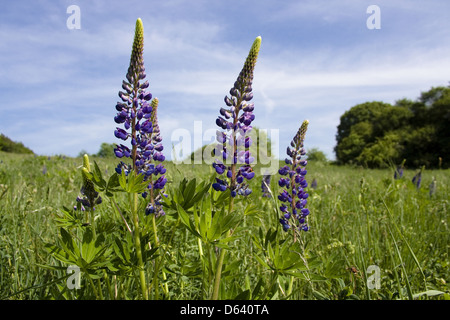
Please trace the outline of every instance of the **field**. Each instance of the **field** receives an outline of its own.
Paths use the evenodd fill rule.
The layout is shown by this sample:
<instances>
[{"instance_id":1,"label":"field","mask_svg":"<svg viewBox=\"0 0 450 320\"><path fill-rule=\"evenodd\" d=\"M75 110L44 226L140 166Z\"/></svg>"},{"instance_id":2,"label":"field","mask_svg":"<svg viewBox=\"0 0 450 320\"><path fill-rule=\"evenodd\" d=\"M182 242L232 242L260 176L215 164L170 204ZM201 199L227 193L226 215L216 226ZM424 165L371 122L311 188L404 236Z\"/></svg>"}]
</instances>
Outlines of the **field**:
<instances>
[{"instance_id":1,"label":"field","mask_svg":"<svg viewBox=\"0 0 450 320\"><path fill-rule=\"evenodd\" d=\"M251 181L252 195L237 202L229 215L217 209L227 199L211 188L206 190L216 173L208 165L177 165L167 162L166 215L156 219L156 225L152 225L152 215L146 216L140 211L141 240L150 299L191 300L211 299L219 250L226 250L219 294L219 299L288 299L292 300L341 299L450 299L449 244L450 170L424 170L420 189L411 182L416 170L406 169L402 179L394 179L394 170L374 170L352 167L342 167L321 163L308 163L307 182L317 181L317 188L308 187L309 229L294 239L291 232L283 232L279 219L278 176L272 176L270 187L273 197L262 197L261 186L262 176L258 175ZM95 208L94 244L86 234L94 226L81 224L83 216L72 210L82 184L80 169L83 159L58 156L49 157L0 153L0 299L14 300L75 299L141 299L141 291L131 235L115 207L115 203L132 229L132 221L128 213L126 193L114 193L114 201L103 195L103 202ZM68 238L81 250L84 260L78 289L70 289L67 284L67 266L63 258L70 260L70 255L61 250ZM91 157L91 165L96 161L104 177L110 177L118 160ZM435 177L437 190L430 193L429 185ZM221 226L216 226L213 221L223 214Z\"/></svg>"}]
</instances>

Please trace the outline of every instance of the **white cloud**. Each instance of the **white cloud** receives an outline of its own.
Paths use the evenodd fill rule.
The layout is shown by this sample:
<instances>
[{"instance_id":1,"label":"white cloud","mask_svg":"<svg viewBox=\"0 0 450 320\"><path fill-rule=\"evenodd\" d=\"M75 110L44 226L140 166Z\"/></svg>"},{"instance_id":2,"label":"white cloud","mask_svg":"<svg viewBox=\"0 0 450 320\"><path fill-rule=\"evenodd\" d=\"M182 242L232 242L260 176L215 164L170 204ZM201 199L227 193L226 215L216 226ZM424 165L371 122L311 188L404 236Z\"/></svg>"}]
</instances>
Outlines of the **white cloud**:
<instances>
[{"instance_id":1,"label":"white cloud","mask_svg":"<svg viewBox=\"0 0 450 320\"><path fill-rule=\"evenodd\" d=\"M256 126L263 128L280 128L280 149L289 142L303 119L311 119L307 143L321 148L331 156L339 116L355 104L373 100L392 102L405 97L413 99L432 86L447 85L450 50L447 19L432 16L430 7L424 8L419 27L407 18L420 15L417 1L403 3L379 2L382 9L382 29L371 33L365 29L366 8L370 3L356 4L352 1L319 2L315 1L289 2L279 5L255 3L254 11L262 15L245 21L245 4L242 15L227 19L220 5L202 1L204 6L177 0L152 4L135 1L129 3L109 2L82 3L82 29L69 31L65 26L66 11L51 5L47 8L48 18L40 17L40 27L30 18L28 24L17 24L12 20L0 22L0 86L5 104L0 107L0 129L15 140L22 141L38 153L60 153L76 155L82 148L96 153L101 142L115 142L113 117L115 101L129 62L136 13L129 11L128 6L140 6L145 32L144 58L152 94L160 99L160 124L166 148L170 148L170 134L179 127L192 131L193 121L202 120L206 131L208 122L213 127L224 97L236 79L253 40L253 31L264 31L260 55L256 66L254 83ZM292 28L314 28L344 21L361 23L361 28L353 30L348 26L299 36L293 36ZM429 6L436 6L443 10L446 5L433 3ZM12 114L14 123L3 120Z\"/></svg>"}]
</instances>

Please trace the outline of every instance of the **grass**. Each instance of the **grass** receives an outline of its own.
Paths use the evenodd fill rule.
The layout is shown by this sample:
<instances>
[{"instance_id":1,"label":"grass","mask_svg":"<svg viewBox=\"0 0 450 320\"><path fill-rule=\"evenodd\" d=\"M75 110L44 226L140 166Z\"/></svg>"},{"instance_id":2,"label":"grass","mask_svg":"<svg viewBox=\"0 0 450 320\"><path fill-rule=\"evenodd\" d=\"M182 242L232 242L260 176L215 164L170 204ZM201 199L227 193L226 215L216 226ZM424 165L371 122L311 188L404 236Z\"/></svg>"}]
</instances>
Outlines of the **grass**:
<instances>
[{"instance_id":1,"label":"grass","mask_svg":"<svg viewBox=\"0 0 450 320\"><path fill-rule=\"evenodd\" d=\"M254 191L249 198L236 205L237 214L247 213L229 247L223 267L221 293L221 298L281 299L449 299L449 232L448 227L450 170L424 170L421 189L416 189L411 182L415 170L405 170L403 179L393 180L393 170L373 170L351 167L342 167L309 162L307 179L310 185L313 179L317 180L317 189L309 188L308 206L311 211L309 222L311 229L287 248L283 258L289 253L300 256L306 263L289 273L281 273L264 267L262 263L283 250L281 245L269 245L271 236L278 230L276 243L281 244L289 235L282 232L278 223L277 176L272 177L271 188L275 197L270 199L261 197L261 176L256 176L251 185ZM74 205L81 185L81 176L78 168L82 163L82 159L59 156L49 157L0 153L0 299L75 299L76 293L66 289L64 270L58 271L41 267L45 265L67 267L44 250L44 243L54 241L58 236L57 218L63 205L69 208ZM166 299L208 299L213 270L208 269L217 258L215 248L199 241L181 224L175 213L168 210L168 214L158 221L158 237L164 248L164 274L161 278L160 293ZM209 166L175 165L169 162L166 164L168 183L166 189L170 192L183 179L209 180L213 172ZM113 277L100 280L110 285L98 291L104 299L136 299L141 288L133 277L126 278L118 284ZM99 220L123 224L110 203L104 202L98 208ZM372 275L365 273L369 266L380 267L380 289L368 289L367 282ZM108 176L117 164L115 159L92 158ZM436 193L430 196L428 187L433 177L438 181ZM151 231L151 219L142 222ZM153 266L151 261L145 266L151 271Z\"/></svg>"}]
</instances>

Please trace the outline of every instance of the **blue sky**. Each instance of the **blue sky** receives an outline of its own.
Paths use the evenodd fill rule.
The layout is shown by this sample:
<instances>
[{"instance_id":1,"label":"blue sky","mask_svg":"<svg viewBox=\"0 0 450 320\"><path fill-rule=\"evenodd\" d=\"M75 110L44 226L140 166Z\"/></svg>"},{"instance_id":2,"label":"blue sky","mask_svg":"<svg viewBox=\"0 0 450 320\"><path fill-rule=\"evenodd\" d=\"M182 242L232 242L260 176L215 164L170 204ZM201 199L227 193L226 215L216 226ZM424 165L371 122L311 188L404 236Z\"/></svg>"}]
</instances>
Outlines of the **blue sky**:
<instances>
[{"instance_id":1,"label":"blue sky","mask_svg":"<svg viewBox=\"0 0 450 320\"><path fill-rule=\"evenodd\" d=\"M444 0L372 1L260 1L169 0L129 1L42 1L18 0L3 3L0 18L0 132L32 149L36 154L76 156L82 149L96 154L102 142L118 142L113 133L116 126L113 120L117 95L128 68L136 18L142 18L145 34L144 60L152 94L160 100L158 114L166 153L169 158L173 135L177 128L194 132L194 121L201 121L203 130L216 129L215 120L227 94L242 67L253 40L259 35L263 38L254 76L255 127L279 130L280 157L305 118L311 121L305 142L306 149L315 147L325 152L330 159L334 158L335 135L340 116L354 105L368 101L380 101L391 103L403 98L415 99L433 86L447 86L450 80L450 2ZM66 23L70 15L66 11L70 5L79 5L81 28L69 30ZM365 22L372 15L366 12L369 5L377 5L380 9L380 29L368 29Z\"/></svg>"}]
</instances>

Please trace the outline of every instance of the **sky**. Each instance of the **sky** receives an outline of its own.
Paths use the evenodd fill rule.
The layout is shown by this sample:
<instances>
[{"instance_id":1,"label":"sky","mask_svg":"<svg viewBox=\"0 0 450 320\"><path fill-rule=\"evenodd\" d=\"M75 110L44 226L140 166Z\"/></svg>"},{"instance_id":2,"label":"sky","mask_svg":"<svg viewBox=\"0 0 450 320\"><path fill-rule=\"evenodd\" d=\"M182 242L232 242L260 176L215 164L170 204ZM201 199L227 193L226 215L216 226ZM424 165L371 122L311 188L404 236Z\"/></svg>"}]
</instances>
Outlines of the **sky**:
<instances>
[{"instance_id":1,"label":"sky","mask_svg":"<svg viewBox=\"0 0 450 320\"><path fill-rule=\"evenodd\" d=\"M144 27L144 60L151 93L159 99L158 116L166 157L172 159L171 150L180 143L180 133L191 133L191 145L185 143L178 153L181 158L200 145L211 143L214 138L207 133L216 130L215 120L244 63L250 47L257 36L261 36L262 42L254 74L253 88L255 108L253 126L267 130L274 144L275 151L282 159L286 148L305 119L310 121L305 140L305 149L317 148L334 160L335 137L341 115L355 105L370 101L380 101L393 104L403 98L415 100L425 91L437 86L448 86L450 79L450 2L445 0L371 1L341 0L337 1L305 0L270 1L244 0L87 1L20 0L4 2L0 14L0 132L32 149L36 154L77 156L81 152L98 153L101 143L120 143L113 133L117 125L113 120L119 91L128 69L136 19L141 17ZM79 8L78 19L70 9L73 4ZM376 5L379 11L367 10Z\"/></svg>"}]
</instances>

